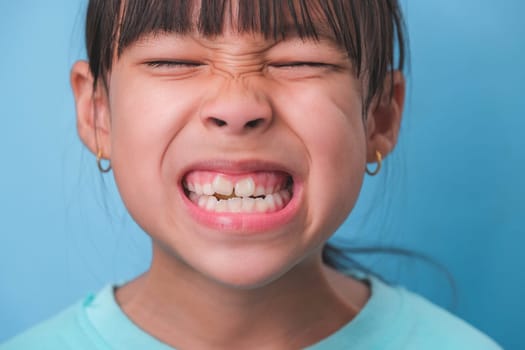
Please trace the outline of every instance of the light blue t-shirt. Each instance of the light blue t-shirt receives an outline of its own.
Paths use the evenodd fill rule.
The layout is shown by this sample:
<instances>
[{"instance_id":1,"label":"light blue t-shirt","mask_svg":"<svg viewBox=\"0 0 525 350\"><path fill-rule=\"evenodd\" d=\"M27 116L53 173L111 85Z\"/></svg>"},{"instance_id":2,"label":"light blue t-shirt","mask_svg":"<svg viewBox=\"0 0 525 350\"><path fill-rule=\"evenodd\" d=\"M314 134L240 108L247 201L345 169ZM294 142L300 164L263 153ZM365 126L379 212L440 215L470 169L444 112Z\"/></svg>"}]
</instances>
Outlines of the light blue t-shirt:
<instances>
[{"instance_id":1,"label":"light blue t-shirt","mask_svg":"<svg viewBox=\"0 0 525 350\"><path fill-rule=\"evenodd\" d=\"M309 350L337 350L341 349L392 350L463 350L467 349L486 350L502 349L489 338L463 321L419 296L399 287L390 286L373 277L368 277L371 288L371 297L356 317L338 331L322 341L307 348ZM108 285L96 294L92 294L50 319L26 331L0 346L0 350L174 350L173 348L161 342L142 330L129 319L116 303L113 285Z\"/></svg>"}]
</instances>

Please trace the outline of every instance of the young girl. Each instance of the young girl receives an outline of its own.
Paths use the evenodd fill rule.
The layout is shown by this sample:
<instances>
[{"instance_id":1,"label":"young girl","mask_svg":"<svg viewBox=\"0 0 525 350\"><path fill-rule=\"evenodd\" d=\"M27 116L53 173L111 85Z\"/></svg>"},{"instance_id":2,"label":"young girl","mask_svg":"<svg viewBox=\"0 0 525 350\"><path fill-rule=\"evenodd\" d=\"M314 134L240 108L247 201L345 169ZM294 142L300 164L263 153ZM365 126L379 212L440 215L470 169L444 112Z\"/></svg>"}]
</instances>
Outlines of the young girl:
<instances>
[{"instance_id":1,"label":"young girl","mask_svg":"<svg viewBox=\"0 0 525 350\"><path fill-rule=\"evenodd\" d=\"M78 134L95 156L101 172L112 171L127 210L153 241L153 258L148 272L123 285L111 285L5 344L0 349L343 349L499 349L490 339L450 314L402 288L388 285L376 278L357 271L337 271L322 260L326 242L350 213L357 199L365 172L372 176L380 172L382 160L396 145L404 101L405 84L402 72L405 49L401 14L397 0L294 0L200 0L90 0L87 14L86 37L89 62L77 62L72 69L71 81L77 107Z\"/></svg>"}]
</instances>

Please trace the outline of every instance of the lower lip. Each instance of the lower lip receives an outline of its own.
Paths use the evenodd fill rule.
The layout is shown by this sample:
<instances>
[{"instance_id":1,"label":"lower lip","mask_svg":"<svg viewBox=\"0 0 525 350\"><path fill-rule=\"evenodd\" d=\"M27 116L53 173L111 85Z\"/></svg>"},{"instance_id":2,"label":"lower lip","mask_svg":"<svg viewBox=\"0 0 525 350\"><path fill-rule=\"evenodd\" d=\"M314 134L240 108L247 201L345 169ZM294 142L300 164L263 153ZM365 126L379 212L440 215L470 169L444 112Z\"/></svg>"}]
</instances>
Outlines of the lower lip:
<instances>
[{"instance_id":1,"label":"lower lip","mask_svg":"<svg viewBox=\"0 0 525 350\"><path fill-rule=\"evenodd\" d=\"M299 206L299 199L302 192L300 184L294 183L293 194L287 205L279 211L266 213L235 213L213 212L207 211L193 203L186 195L181 185L180 192L189 214L198 222L214 230L227 232L233 234L243 235L260 234L280 227L291 221L293 217L297 214Z\"/></svg>"}]
</instances>

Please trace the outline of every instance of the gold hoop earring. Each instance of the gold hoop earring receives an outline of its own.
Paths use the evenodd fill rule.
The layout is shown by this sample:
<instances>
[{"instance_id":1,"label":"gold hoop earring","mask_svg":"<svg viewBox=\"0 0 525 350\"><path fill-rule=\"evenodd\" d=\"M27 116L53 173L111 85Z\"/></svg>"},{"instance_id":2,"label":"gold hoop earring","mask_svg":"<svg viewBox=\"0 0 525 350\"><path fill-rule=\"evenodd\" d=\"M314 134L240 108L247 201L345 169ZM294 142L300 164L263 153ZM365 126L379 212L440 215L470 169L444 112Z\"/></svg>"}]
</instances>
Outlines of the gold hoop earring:
<instances>
[{"instance_id":1,"label":"gold hoop earring","mask_svg":"<svg viewBox=\"0 0 525 350\"><path fill-rule=\"evenodd\" d=\"M368 166L366 166L366 173L371 176L374 176L378 174L381 168L382 164L382 154L378 151L376 151L377 165L375 170L374 171L370 171L368 168Z\"/></svg>"},{"instance_id":2,"label":"gold hoop earring","mask_svg":"<svg viewBox=\"0 0 525 350\"><path fill-rule=\"evenodd\" d=\"M98 168L101 173L108 173L112 169L110 160L108 160L108 165L107 167L103 167L102 162L103 158L103 154L102 150L98 150L97 153L96 159Z\"/></svg>"}]
</instances>

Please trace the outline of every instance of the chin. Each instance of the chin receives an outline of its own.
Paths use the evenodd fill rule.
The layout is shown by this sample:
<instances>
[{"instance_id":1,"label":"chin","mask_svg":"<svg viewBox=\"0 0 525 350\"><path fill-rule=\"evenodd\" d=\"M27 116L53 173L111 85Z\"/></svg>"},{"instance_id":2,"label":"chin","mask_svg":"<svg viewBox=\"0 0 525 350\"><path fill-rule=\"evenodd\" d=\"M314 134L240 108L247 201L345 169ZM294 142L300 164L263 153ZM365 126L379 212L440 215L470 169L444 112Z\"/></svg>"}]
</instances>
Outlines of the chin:
<instances>
[{"instance_id":1,"label":"chin","mask_svg":"<svg viewBox=\"0 0 525 350\"><path fill-rule=\"evenodd\" d=\"M295 261L289 257L264 255L260 253L255 256L247 252L246 254L231 255L221 259L212 259L208 260L208 264L199 268L200 272L209 279L225 287L242 290L251 290L264 287L270 285L291 270L295 265Z\"/></svg>"}]
</instances>

